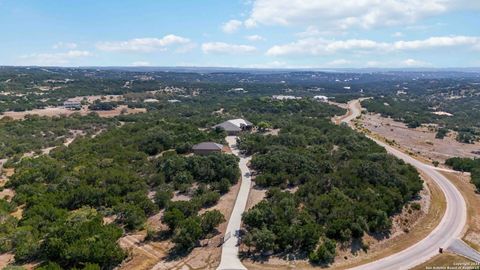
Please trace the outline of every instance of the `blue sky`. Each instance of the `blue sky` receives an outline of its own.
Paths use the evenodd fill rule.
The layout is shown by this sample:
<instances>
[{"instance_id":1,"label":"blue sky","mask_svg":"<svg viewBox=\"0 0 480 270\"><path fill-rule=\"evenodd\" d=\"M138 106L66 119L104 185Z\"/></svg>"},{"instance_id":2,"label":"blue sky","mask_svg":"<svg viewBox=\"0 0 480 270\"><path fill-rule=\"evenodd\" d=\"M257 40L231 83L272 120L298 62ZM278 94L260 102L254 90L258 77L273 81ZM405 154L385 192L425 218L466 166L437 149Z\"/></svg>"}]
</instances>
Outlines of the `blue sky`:
<instances>
[{"instance_id":1,"label":"blue sky","mask_svg":"<svg viewBox=\"0 0 480 270\"><path fill-rule=\"evenodd\" d=\"M204 66L275 68L406 67L480 67L480 1L474 0L307 0L189 0L114 0L0 0L0 65L91 66Z\"/></svg>"}]
</instances>

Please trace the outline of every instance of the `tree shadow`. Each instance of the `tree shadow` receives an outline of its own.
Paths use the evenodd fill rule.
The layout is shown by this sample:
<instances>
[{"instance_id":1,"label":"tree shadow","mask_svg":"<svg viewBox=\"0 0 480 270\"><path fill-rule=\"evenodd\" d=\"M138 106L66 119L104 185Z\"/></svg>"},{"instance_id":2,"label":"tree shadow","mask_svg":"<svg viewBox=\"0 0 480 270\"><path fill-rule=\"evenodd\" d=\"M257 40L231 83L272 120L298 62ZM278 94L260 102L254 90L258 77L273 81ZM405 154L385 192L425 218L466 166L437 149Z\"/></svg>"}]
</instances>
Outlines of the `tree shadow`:
<instances>
[{"instance_id":1,"label":"tree shadow","mask_svg":"<svg viewBox=\"0 0 480 270\"><path fill-rule=\"evenodd\" d=\"M163 241L167 240L171 238L173 234L173 232L169 230L163 230L159 231L153 235L149 236L145 239L145 241L150 242L156 242Z\"/></svg>"},{"instance_id":2,"label":"tree shadow","mask_svg":"<svg viewBox=\"0 0 480 270\"><path fill-rule=\"evenodd\" d=\"M165 261L168 262L174 261L185 258L187 256L188 256L193 249L193 248L187 250L174 247L171 249L170 249L166 257L165 256Z\"/></svg>"},{"instance_id":3,"label":"tree shadow","mask_svg":"<svg viewBox=\"0 0 480 270\"><path fill-rule=\"evenodd\" d=\"M385 240L390 238L391 234L391 232L389 231L384 231L380 232L371 232L367 234L372 237L378 241L380 241Z\"/></svg>"}]
</instances>

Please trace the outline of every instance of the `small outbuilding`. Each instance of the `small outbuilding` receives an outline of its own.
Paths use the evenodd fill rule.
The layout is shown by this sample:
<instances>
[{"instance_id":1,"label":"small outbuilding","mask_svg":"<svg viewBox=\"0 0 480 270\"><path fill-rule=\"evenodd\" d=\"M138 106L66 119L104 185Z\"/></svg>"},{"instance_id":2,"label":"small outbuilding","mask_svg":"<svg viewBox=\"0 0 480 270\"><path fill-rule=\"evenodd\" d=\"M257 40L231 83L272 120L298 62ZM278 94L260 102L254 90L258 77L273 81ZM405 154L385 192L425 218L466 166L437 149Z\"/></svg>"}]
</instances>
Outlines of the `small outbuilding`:
<instances>
[{"instance_id":1,"label":"small outbuilding","mask_svg":"<svg viewBox=\"0 0 480 270\"><path fill-rule=\"evenodd\" d=\"M73 110L80 110L82 107L81 103L77 101L70 101L68 100L63 103L65 104L63 104L66 109Z\"/></svg>"},{"instance_id":2,"label":"small outbuilding","mask_svg":"<svg viewBox=\"0 0 480 270\"><path fill-rule=\"evenodd\" d=\"M314 96L314 99L321 102L328 102L328 97L326 96L320 95L316 95L318 96Z\"/></svg>"},{"instance_id":3,"label":"small outbuilding","mask_svg":"<svg viewBox=\"0 0 480 270\"><path fill-rule=\"evenodd\" d=\"M240 119L234 119L226 121L220 124L214 126L213 128L219 128L227 132L228 135L237 135L243 131L247 131L252 129L253 128L253 124L247 120L239 118Z\"/></svg>"},{"instance_id":4,"label":"small outbuilding","mask_svg":"<svg viewBox=\"0 0 480 270\"><path fill-rule=\"evenodd\" d=\"M150 98L146 99L144 99L144 103L157 103L160 101L158 99Z\"/></svg>"},{"instance_id":5,"label":"small outbuilding","mask_svg":"<svg viewBox=\"0 0 480 270\"><path fill-rule=\"evenodd\" d=\"M206 155L214 153L220 153L223 151L224 147L222 144L220 144L212 142L203 142L198 144L197 144L192 147L194 154L201 155Z\"/></svg>"}]
</instances>

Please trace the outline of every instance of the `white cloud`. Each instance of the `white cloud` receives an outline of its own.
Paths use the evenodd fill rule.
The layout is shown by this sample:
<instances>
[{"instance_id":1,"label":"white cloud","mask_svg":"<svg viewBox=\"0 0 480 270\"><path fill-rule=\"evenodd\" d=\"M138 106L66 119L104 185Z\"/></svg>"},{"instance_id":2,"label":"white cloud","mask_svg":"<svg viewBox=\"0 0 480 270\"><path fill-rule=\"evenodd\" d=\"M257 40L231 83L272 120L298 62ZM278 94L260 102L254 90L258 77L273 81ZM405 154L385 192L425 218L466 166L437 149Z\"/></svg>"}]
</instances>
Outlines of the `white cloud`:
<instances>
[{"instance_id":1,"label":"white cloud","mask_svg":"<svg viewBox=\"0 0 480 270\"><path fill-rule=\"evenodd\" d=\"M404 36L405 35L401 32L396 32L392 34L392 37L399 38Z\"/></svg>"},{"instance_id":2,"label":"white cloud","mask_svg":"<svg viewBox=\"0 0 480 270\"><path fill-rule=\"evenodd\" d=\"M346 66L352 63L351 61L344 59L337 59L332 61L331 61L327 63L326 62L326 66L331 67L339 67Z\"/></svg>"},{"instance_id":3,"label":"white cloud","mask_svg":"<svg viewBox=\"0 0 480 270\"><path fill-rule=\"evenodd\" d=\"M448 47L469 45L474 46L478 46L480 43L480 37L462 36L445 36L443 37L432 37L424 40L404 41L398 41L393 44L395 49L400 49L398 50L407 49L417 49L437 47Z\"/></svg>"},{"instance_id":4,"label":"white cloud","mask_svg":"<svg viewBox=\"0 0 480 270\"><path fill-rule=\"evenodd\" d=\"M20 57L25 64L32 65L39 65L43 66L56 65L63 65L70 64L72 60L87 57L93 55L88 51L73 50L63 53L36 53L32 54L24 55Z\"/></svg>"},{"instance_id":5,"label":"white cloud","mask_svg":"<svg viewBox=\"0 0 480 270\"><path fill-rule=\"evenodd\" d=\"M59 42L53 45L53 49L68 49L72 50L77 48L79 46L75 43L71 42Z\"/></svg>"},{"instance_id":6,"label":"white cloud","mask_svg":"<svg viewBox=\"0 0 480 270\"><path fill-rule=\"evenodd\" d=\"M256 47L248 45L244 45L230 44L222 42L209 42L207 43L203 43L202 46L202 51L207 54L213 53L224 54L232 54L251 53L257 51Z\"/></svg>"},{"instance_id":7,"label":"white cloud","mask_svg":"<svg viewBox=\"0 0 480 270\"><path fill-rule=\"evenodd\" d=\"M257 69L266 68L289 68L288 64L286 62L278 61L274 61L270 62L261 64L254 64L246 66L246 68L259 68Z\"/></svg>"},{"instance_id":8,"label":"white cloud","mask_svg":"<svg viewBox=\"0 0 480 270\"><path fill-rule=\"evenodd\" d=\"M248 19L244 21L244 24L246 28L252 28L257 26L257 24L255 20L253 19Z\"/></svg>"},{"instance_id":9,"label":"white cloud","mask_svg":"<svg viewBox=\"0 0 480 270\"><path fill-rule=\"evenodd\" d=\"M411 59L409 59L404 60L400 61L396 60L376 61L369 61L365 63L365 67L374 68L411 68L434 67L434 65L428 62L423 61L409 58Z\"/></svg>"},{"instance_id":10,"label":"white cloud","mask_svg":"<svg viewBox=\"0 0 480 270\"><path fill-rule=\"evenodd\" d=\"M222 25L222 31L229 34L236 32L242 25L243 24L241 21L237 20L230 20Z\"/></svg>"},{"instance_id":11,"label":"white cloud","mask_svg":"<svg viewBox=\"0 0 480 270\"><path fill-rule=\"evenodd\" d=\"M138 38L132 39L125 41L101 42L96 44L97 49L104 51L114 52L118 51L129 52L142 52L163 51L167 50L168 47L181 45L185 46L192 42L187 38L170 34L165 36L161 38Z\"/></svg>"},{"instance_id":12,"label":"white cloud","mask_svg":"<svg viewBox=\"0 0 480 270\"><path fill-rule=\"evenodd\" d=\"M193 43L187 43L185 44L180 46L176 49L175 50L176 53L186 53L191 51L197 47L197 44Z\"/></svg>"},{"instance_id":13,"label":"white cloud","mask_svg":"<svg viewBox=\"0 0 480 270\"><path fill-rule=\"evenodd\" d=\"M387 44L381 45L375 41L367 40L360 40L354 39L342 41L335 41L323 39L311 38L306 39L301 39L295 42L283 45L277 45L272 47L267 51L267 55L274 56L286 55L295 54L301 54L318 55L329 54L334 53L341 50L348 50L355 49L370 50L379 48L381 46L387 46Z\"/></svg>"},{"instance_id":14,"label":"white cloud","mask_svg":"<svg viewBox=\"0 0 480 270\"><path fill-rule=\"evenodd\" d=\"M317 27L309 25L306 30L302 32L296 34L298 37L305 38L309 37L318 36L322 33Z\"/></svg>"},{"instance_id":15,"label":"white cloud","mask_svg":"<svg viewBox=\"0 0 480 270\"><path fill-rule=\"evenodd\" d=\"M462 46L467 46L475 48L480 46L480 37L458 36L446 36L442 37L432 37L424 40L398 41L392 43L386 42L379 42L367 39L331 40L319 38L311 38L301 39L295 42L287 44L273 46L267 51L267 55L275 56L295 54L318 55L332 54L337 52L344 51L369 52L387 52L409 50L417 50L435 48Z\"/></svg>"},{"instance_id":16,"label":"white cloud","mask_svg":"<svg viewBox=\"0 0 480 270\"><path fill-rule=\"evenodd\" d=\"M134 62L130 65L137 67L147 66L151 66L151 63L147 61L138 61Z\"/></svg>"},{"instance_id":17,"label":"white cloud","mask_svg":"<svg viewBox=\"0 0 480 270\"><path fill-rule=\"evenodd\" d=\"M427 62L422 61L413 59L407 59L403 61L400 63L404 66L409 67L429 67L433 65Z\"/></svg>"},{"instance_id":18,"label":"white cloud","mask_svg":"<svg viewBox=\"0 0 480 270\"><path fill-rule=\"evenodd\" d=\"M265 40L265 38L259 35L248 35L250 36L246 36L246 40L247 39L251 41L261 41Z\"/></svg>"},{"instance_id":19,"label":"white cloud","mask_svg":"<svg viewBox=\"0 0 480 270\"><path fill-rule=\"evenodd\" d=\"M331 28L322 28L322 30L319 30L319 28L311 25L307 27L305 31L294 34L298 37L303 38L313 37L324 36L337 36L344 35L348 33L347 31Z\"/></svg>"},{"instance_id":20,"label":"white cloud","mask_svg":"<svg viewBox=\"0 0 480 270\"><path fill-rule=\"evenodd\" d=\"M249 18L244 22L248 26L254 26L259 24L270 25L291 25L295 24L308 25L319 25L345 29L354 27L369 28L378 26L411 24L423 18L444 13L454 9L459 9L480 8L480 1L470 0L364 0L344 0L340 1L336 0L253 0L252 9Z\"/></svg>"},{"instance_id":21,"label":"white cloud","mask_svg":"<svg viewBox=\"0 0 480 270\"><path fill-rule=\"evenodd\" d=\"M368 67L379 67L383 66L383 63L382 63L378 61L368 61L365 66Z\"/></svg>"}]
</instances>

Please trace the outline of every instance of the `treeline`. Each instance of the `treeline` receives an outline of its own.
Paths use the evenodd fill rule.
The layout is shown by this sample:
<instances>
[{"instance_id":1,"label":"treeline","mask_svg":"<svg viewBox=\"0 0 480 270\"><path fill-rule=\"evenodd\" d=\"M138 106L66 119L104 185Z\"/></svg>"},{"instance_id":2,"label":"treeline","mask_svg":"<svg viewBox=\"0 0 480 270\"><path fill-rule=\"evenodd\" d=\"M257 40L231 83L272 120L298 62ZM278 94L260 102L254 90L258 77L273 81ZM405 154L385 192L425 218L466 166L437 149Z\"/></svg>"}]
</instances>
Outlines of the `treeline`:
<instances>
[{"instance_id":1,"label":"treeline","mask_svg":"<svg viewBox=\"0 0 480 270\"><path fill-rule=\"evenodd\" d=\"M446 160L445 164L452 167L455 170L465 172L470 172L471 174L471 182L475 185L476 189L480 192L480 159L476 159L464 158L455 157Z\"/></svg>"},{"instance_id":2,"label":"treeline","mask_svg":"<svg viewBox=\"0 0 480 270\"><path fill-rule=\"evenodd\" d=\"M243 241L250 249L250 254L268 254L272 252L277 255L295 254L297 258L308 257L313 264L330 264L336 255L336 243L346 244L355 239L361 239L365 233L388 233L391 227L390 217L401 210L403 206L415 197L422 188L422 182L414 168L386 153L384 149L365 137L345 127L335 126L323 117L318 117L314 112L304 111L292 114L289 104L284 104L285 110L275 111L277 125L281 128L278 136L258 134L250 134L242 136L239 141L240 148L247 154L253 154L251 166L255 173L255 184L269 190L264 200L243 215L243 220L246 231ZM260 110L271 110L278 105L273 102ZM367 245L363 244L362 248L368 249Z\"/></svg>"}]
</instances>

